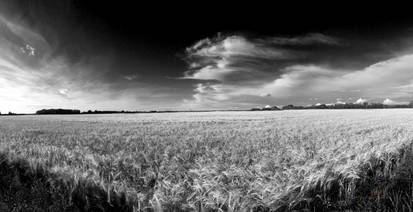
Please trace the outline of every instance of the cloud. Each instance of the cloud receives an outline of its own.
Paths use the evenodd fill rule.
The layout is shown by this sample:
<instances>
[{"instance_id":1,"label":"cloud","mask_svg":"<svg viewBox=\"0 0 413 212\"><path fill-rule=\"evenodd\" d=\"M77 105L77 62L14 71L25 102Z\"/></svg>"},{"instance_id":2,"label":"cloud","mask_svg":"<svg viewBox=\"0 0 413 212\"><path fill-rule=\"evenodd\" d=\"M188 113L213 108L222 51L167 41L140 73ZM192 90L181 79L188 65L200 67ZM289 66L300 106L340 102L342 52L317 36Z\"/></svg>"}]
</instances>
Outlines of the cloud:
<instances>
[{"instance_id":1,"label":"cloud","mask_svg":"<svg viewBox=\"0 0 413 212\"><path fill-rule=\"evenodd\" d=\"M367 99L360 98L353 103L355 104L363 104L368 103Z\"/></svg>"},{"instance_id":2,"label":"cloud","mask_svg":"<svg viewBox=\"0 0 413 212\"><path fill-rule=\"evenodd\" d=\"M301 45L312 45L316 44L333 45L339 45L338 39L318 33L314 33L302 36L286 38L282 37L254 38L249 39L245 37L236 35L228 36L223 36L219 35L211 39L207 38L199 41L186 49L187 56L186 60L189 66L189 70L185 72L183 78L187 79L210 80L215 80L224 81L229 74L236 74L239 80L244 75L250 76L252 72L256 73L260 72L262 77L266 77L265 72L274 71L274 66L282 66L290 61L300 59L304 59L310 56L309 52L299 51L292 48L292 46Z\"/></svg>"},{"instance_id":3,"label":"cloud","mask_svg":"<svg viewBox=\"0 0 413 212\"><path fill-rule=\"evenodd\" d=\"M267 46L264 44L269 41L252 41L245 38L241 36L237 36L233 35L235 36L221 37L219 36L215 38L211 39L205 39L198 42L191 47L187 48L186 52L192 56L208 57L212 58L217 57L231 58L230 57L243 57L267 58L272 59L277 58L281 58L285 56L283 51Z\"/></svg>"},{"instance_id":4,"label":"cloud","mask_svg":"<svg viewBox=\"0 0 413 212\"><path fill-rule=\"evenodd\" d=\"M259 73L255 67L264 65L265 61L283 60L292 57L291 53L283 50L267 46L262 42L252 41L240 36L235 36L221 37L219 36L212 39L205 39L198 42L192 46L186 49L187 55L186 59L189 65L190 69L184 73L184 79L210 80L227 81L233 80L227 76L232 76L236 75L236 82L243 78L247 79L251 75L265 75L264 72Z\"/></svg>"},{"instance_id":5,"label":"cloud","mask_svg":"<svg viewBox=\"0 0 413 212\"><path fill-rule=\"evenodd\" d=\"M27 43L24 47L20 47L20 49L22 52L23 53L28 55L29 56L35 56L36 49L28 44Z\"/></svg>"},{"instance_id":6,"label":"cloud","mask_svg":"<svg viewBox=\"0 0 413 212\"><path fill-rule=\"evenodd\" d=\"M139 88L119 91L113 88L115 83L105 80L104 77L109 71L111 60L103 55L91 55L82 57L78 61L73 62L64 54L57 54L55 47L48 42L41 34L18 22L12 21L0 15L0 112L6 112L10 111L17 112L33 112L47 105L53 107L63 107L85 109L115 109L119 108L128 109L136 109L136 105L139 105L139 99L136 94L146 89ZM137 76L127 76L131 79Z\"/></svg>"},{"instance_id":7,"label":"cloud","mask_svg":"<svg viewBox=\"0 0 413 212\"><path fill-rule=\"evenodd\" d=\"M393 99L386 98L383 102L384 105L397 105L408 104L408 102L399 101L391 100Z\"/></svg>"},{"instance_id":8,"label":"cloud","mask_svg":"<svg viewBox=\"0 0 413 212\"><path fill-rule=\"evenodd\" d=\"M319 34L314 34L295 38L249 39L239 36L222 37L213 39L204 39L187 49L189 70L185 72L184 77L208 82L197 83L192 100L186 99L185 104L192 103L192 107L210 105L217 107L231 107L242 104L246 106L254 106L259 102L272 102L272 104L285 104L289 102L301 102L306 105L305 100L317 96L322 97L322 101L335 101L337 97L348 99L358 96L363 96L373 100L386 98L407 99L413 97L413 73L411 69L413 65L413 54L408 53L372 63L362 68L356 69L341 68L321 60L313 55L325 55L324 49L317 49L311 52L298 48L294 50L276 45L311 45L315 43L326 45L338 45L344 42ZM342 60L348 60L348 64L354 62L344 55ZM360 98L356 103L364 103L365 99Z\"/></svg>"},{"instance_id":9,"label":"cloud","mask_svg":"<svg viewBox=\"0 0 413 212\"><path fill-rule=\"evenodd\" d=\"M311 33L306 35L297 37L289 37L291 38L283 37L275 37L270 39L274 44L285 45L318 45L322 44L329 45L341 45L341 43L339 39L319 33Z\"/></svg>"},{"instance_id":10,"label":"cloud","mask_svg":"<svg viewBox=\"0 0 413 212\"><path fill-rule=\"evenodd\" d=\"M127 75L123 77L125 79L129 81L131 81L137 78L138 76L135 74L131 75Z\"/></svg>"},{"instance_id":11,"label":"cloud","mask_svg":"<svg viewBox=\"0 0 413 212\"><path fill-rule=\"evenodd\" d=\"M66 96L68 95L69 91L69 89L62 88L64 89L58 89L58 91L61 95Z\"/></svg>"},{"instance_id":12,"label":"cloud","mask_svg":"<svg viewBox=\"0 0 413 212\"><path fill-rule=\"evenodd\" d=\"M336 101L335 105L336 104L346 104L346 102L342 101L342 99L341 98L337 98Z\"/></svg>"},{"instance_id":13,"label":"cloud","mask_svg":"<svg viewBox=\"0 0 413 212\"><path fill-rule=\"evenodd\" d=\"M207 38L199 41L186 49L186 60L190 69L184 73L184 79L211 80L226 81L235 79L226 77L236 75L235 81L250 81L251 77L255 78L259 77L264 78L268 77L268 72L272 72L276 71L273 67L282 67L286 64L294 60L303 59L307 58L311 54L291 48L291 45L300 45L314 43L334 44L334 38L320 34L311 34L311 35L293 38L261 38L257 39L234 35L225 37L220 35L211 39ZM289 47L282 46L289 44Z\"/></svg>"},{"instance_id":14,"label":"cloud","mask_svg":"<svg viewBox=\"0 0 413 212\"><path fill-rule=\"evenodd\" d=\"M332 95L340 93L354 93L356 90L360 95L378 98L385 96L389 96L401 98L407 98L411 96L412 91L407 89L403 90L399 89L400 86L410 86L413 82L413 73L410 71L413 64L413 55L407 55L395 58L370 65L363 69L355 71L337 70L330 69L319 66L292 66L285 69L286 73L271 83L265 85L261 88L272 92L272 96L276 96L281 97L290 94L294 94L299 96L303 96L311 94L326 95Z\"/></svg>"}]
</instances>

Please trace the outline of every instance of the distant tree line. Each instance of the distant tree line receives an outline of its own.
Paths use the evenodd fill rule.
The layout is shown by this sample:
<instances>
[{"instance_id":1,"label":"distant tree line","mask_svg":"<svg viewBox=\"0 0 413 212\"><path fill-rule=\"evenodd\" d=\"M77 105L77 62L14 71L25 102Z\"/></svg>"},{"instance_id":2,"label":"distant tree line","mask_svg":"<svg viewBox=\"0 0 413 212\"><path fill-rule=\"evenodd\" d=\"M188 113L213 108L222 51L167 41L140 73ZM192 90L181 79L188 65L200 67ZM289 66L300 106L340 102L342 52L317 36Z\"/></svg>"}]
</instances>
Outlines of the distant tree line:
<instances>
[{"instance_id":1,"label":"distant tree line","mask_svg":"<svg viewBox=\"0 0 413 212\"><path fill-rule=\"evenodd\" d=\"M0 111L0 115L7 115L5 116L10 115L21 115L23 114L18 114L11 112L6 113L2 114Z\"/></svg>"},{"instance_id":2,"label":"distant tree line","mask_svg":"<svg viewBox=\"0 0 413 212\"><path fill-rule=\"evenodd\" d=\"M80 110L66 109L44 109L36 111L36 114L42 115L47 114L79 114L81 113Z\"/></svg>"}]
</instances>

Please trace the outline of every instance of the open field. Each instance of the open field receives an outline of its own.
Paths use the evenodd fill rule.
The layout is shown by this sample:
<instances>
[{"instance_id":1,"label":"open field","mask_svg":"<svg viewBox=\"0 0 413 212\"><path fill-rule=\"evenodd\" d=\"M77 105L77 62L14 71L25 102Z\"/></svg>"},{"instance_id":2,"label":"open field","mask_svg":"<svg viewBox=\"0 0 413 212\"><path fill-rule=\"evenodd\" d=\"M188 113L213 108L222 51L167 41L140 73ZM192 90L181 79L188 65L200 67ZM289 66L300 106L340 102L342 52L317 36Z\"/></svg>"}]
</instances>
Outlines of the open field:
<instances>
[{"instance_id":1,"label":"open field","mask_svg":"<svg viewBox=\"0 0 413 212\"><path fill-rule=\"evenodd\" d=\"M412 173L413 109L390 109L386 110L323 110L248 112L223 112L135 114L0 117L0 178L0 208L19 211L25 209L82 211L123 210L217 210L233 211L248 210L276 210L281 211L306 208L324 210L358 209L368 207L372 209L407 210L412 207ZM16 198L21 198L22 204L15 205Z\"/></svg>"}]
</instances>

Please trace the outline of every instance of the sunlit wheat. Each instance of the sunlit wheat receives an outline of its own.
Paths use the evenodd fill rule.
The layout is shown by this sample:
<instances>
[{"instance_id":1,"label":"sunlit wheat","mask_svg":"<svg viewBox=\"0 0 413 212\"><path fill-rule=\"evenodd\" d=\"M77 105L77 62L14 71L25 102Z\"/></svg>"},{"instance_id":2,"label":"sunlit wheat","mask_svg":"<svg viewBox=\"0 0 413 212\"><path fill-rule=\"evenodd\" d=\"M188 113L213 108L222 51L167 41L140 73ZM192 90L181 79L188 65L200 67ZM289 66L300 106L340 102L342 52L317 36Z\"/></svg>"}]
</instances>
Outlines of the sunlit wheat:
<instances>
[{"instance_id":1,"label":"sunlit wheat","mask_svg":"<svg viewBox=\"0 0 413 212\"><path fill-rule=\"evenodd\" d=\"M340 185L341 198L355 198L356 180L361 178L360 173L366 163L373 167L376 162L370 158L380 158L384 155L397 155L402 147L411 143L413 139L413 110L394 109L390 110L317 110L295 111L177 113L124 115L40 116L0 117L0 149L10 160L23 159L30 162L30 168L40 166L45 170L69 178L75 182L82 180L98 185L106 191L108 201L112 198L112 191L124 193L137 211L149 206L159 211L174 208L182 210L202 210L206 208L219 210L234 211L273 207L286 203L285 197L295 192L297 197L305 197L305 193L320 184L332 187L337 179L355 179ZM393 205L404 205L403 193L398 193L389 200Z\"/></svg>"}]
</instances>

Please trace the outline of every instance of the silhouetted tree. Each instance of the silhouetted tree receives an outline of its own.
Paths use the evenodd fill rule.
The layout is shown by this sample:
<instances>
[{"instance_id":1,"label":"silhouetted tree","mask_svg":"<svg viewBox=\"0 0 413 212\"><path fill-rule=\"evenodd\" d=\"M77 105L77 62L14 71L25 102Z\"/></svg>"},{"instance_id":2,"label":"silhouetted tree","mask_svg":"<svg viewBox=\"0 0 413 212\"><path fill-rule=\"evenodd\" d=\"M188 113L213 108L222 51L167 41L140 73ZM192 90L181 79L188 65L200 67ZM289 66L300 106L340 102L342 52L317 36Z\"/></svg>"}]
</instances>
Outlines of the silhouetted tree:
<instances>
[{"instance_id":1,"label":"silhouetted tree","mask_svg":"<svg viewBox=\"0 0 413 212\"><path fill-rule=\"evenodd\" d=\"M80 114L80 110L64 109L44 109L37 111L36 114Z\"/></svg>"}]
</instances>

